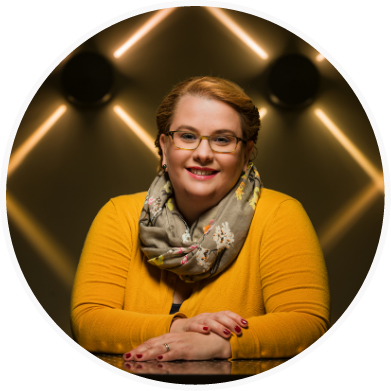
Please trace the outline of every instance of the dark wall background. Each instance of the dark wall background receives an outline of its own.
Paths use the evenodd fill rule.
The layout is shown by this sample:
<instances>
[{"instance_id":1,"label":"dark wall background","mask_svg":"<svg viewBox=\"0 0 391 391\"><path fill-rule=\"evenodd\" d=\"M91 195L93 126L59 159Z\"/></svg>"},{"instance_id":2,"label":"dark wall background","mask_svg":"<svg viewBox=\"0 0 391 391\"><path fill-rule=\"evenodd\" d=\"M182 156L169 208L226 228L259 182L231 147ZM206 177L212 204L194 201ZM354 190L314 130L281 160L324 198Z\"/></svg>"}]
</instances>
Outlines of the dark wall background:
<instances>
[{"instance_id":1,"label":"dark wall background","mask_svg":"<svg viewBox=\"0 0 391 391\"><path fill-rule=\"evenodd\" d=\"M316 61L317 52L299 37L272 23L248 14L227 10L227 14L268 53L269 58L264 61L202 7L183 7L176 9L119 59L113 56L114 51L150 19L153 13L144 14L121 22L97 34L64 59L41 86L25 114L15 139L13 154L60 105L65 104L68 109L29 154L20 166L8 177L7 188L9 227L16 255L27 281L40 303L57 324L70 335L69 304L73 278L86 234L97 212L111 197L147 190L156 173L157 159L112 110L117 103L154 138L157 133L154 116L161 100L177 82L194 75L209 75L227 78L242 86L258 107L267 109L257 145L258 155L254 161L265 187L286 193L300 201L306 210L320 238L329 273L332 302L332 323L336 322L352 301L365 279L376 251L382 225L385 195L379 190L354 210L349 217L350 224L329 242L325 239L329 229L337 226L346 212L372 186L372 180L314 114L314 109L321 108L382 174L380 154L370 123L357 97L340 74L327 60ZM289 52L303 54L315 64L322 79L314 103L302 109L286 110L272 104L268 98L267 79L272 63ZM100 53L112 64L114 71L114 86L112 99L100 107L82 108L67 101L62 90L61 77L65 65L74 55L87 51Z\"/></svg>"}]
</instances>

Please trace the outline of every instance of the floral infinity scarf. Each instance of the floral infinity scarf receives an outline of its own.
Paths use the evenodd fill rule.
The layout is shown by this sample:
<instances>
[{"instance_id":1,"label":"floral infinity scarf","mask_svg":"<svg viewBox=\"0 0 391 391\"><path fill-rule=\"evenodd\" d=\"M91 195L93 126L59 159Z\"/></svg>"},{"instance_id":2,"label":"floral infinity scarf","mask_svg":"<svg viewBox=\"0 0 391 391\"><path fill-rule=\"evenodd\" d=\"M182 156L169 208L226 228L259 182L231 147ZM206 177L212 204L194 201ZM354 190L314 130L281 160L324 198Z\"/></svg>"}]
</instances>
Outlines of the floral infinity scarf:
<instances>
[{"instance_id":1,"label":"floral infinity scarf","mask_svg":"<svg viewBox=\"0 0 391 391\"><path fill-rule=\"evenodd\" d=\"M177 208L168 174L161 171L153 182L147 194L139 222L141 248L150 263L162 269L166 269L178 275L184 282L195 282L202 279L213 277L230 265L236 258L246 238L255 210L262 185L258 172L251 161L247 169L230 192L215 206L199 217L193 225L189 228Z\"/></svg>"}]
</instances>

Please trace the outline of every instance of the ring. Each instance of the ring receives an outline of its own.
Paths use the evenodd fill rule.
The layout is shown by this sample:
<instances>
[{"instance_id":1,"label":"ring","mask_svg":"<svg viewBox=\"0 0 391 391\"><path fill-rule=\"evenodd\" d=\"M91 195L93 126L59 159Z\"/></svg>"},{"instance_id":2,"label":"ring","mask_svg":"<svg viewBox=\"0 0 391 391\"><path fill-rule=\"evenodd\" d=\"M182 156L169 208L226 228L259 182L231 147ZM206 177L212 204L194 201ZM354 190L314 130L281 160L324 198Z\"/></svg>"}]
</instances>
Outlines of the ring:
<instances>
[{"instance_id":1,"label":"ring","mask_svg":"<svg viewBox=\"0 0 391 391\"><path fill-rule=\"evenodd\" d=\"M170 350L169 345L165 343L163 344L166 348L167 352L171 351Z\"/></svg>"}]
</instances>

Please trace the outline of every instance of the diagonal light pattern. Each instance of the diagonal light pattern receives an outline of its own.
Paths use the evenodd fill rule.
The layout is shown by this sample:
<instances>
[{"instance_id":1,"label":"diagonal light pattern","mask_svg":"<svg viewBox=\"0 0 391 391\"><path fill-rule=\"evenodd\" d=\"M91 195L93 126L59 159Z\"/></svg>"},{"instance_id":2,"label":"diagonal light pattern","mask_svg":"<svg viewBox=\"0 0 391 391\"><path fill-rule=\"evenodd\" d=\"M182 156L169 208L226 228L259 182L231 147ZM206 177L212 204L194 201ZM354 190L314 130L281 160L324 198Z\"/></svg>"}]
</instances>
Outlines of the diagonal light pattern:
<instances>
[{"instance_id":1,"label":"diagonal light pattern","mask_svg":"<svg viewBox=\"0 0 391 391\"><path fill-rule=\"evenodd\" d=\"M383 182L382 175L376 168L363 154L344 134L328 117L322 110L316 108L315 113L331 133L340 143L354 159L361 167L372 179L383 190Z\"/></svg>"},{"instance_id":2,"label":"diagonal light pattern","mask_svg":"<svg viewBox=\"0 0 391 391\"><path fill-rule=\"evenodd\" d=\"M147 147L158 159L159 157L154 142L155 142L153 138L128 114L117 104L113 109L115 113L119 116L128 127Z\"/></svg>"},{"instance_id":3,"label":"diagonal light pattern","mask_svg":"<svg viewBox=\"0 0 391 391\"><path fill-rule=\"evenodd\" d=\"M368 210L373 204L379 196L379 191L376 185L371 182L365 189L351 199L327 222L319 232L319 239L324 252L329 252L338 242Z\"/></svg>"},{"instance_id":4,"label":"diagonal light pattern","mask_svg":"<svg viewBox=\"0 0 391 391\"><path fill-rule=\"evenodd\" d=\"M360 193L347 202L344 207L333 216L321 229L319 233L320 242L324 251L330 251L342 237L353 225L370 207L376 200L378 196L384 193L384 179L382 174L344 134L329 118L322 110L316 108L315 113L326 127L352 157L369 176L372 180L370 184Z\"/></svg>"},{"instance_id":5,"label":"diagonal light pattern","mask_svg":"<svg viewBox=\"0 0 391 391\"><path fill-rule=\"evenodd\" d=\"M135 34L131 36L127 42L114 52L114 57L117 58L121 57L126 51L134 45L161 22L171 13L176 9L174 8L166 8L168 9L163 9L155 13Z\"/></svg>"},{"instance_id":6,"label":"diagonal light pattern","mask_svg":"<svg viewBox=\"0 0 391 391\"><path fill-rule=\"evenodd\" d=\"M67 289L71 289L76 269L76 263L48 232L19 204L9 192L7 192L7 211L8 215L26 238L42 257L42 258L50 269L54 272L63 283Z\"/></svg>"},{"instance_id":7,"label":"diagonal light pattern","mask_svg":"<svg viewBox=\"0 0 391 391\"><path fill-rule=\"evenodd\" d=\"M211 7L204 7L210 13L226 27L261 58L264 60L268 59L268 55L249 35L237 24L223 11L219 8Z\"/></svg>"},{"instance_id":8,"label":"diagonal light pattern","mask_svg":"<svg viewBox=\"0 0 391 391\"><path fill-rule=\"evenodd\" d=\"M8 178L14 172L16 168L20 166L20 165L31 151L47 133L63 114L67 109L65 105L61 105L30 137L11 155L9 164L8 169Z\"/></svg>"}]
</instances>

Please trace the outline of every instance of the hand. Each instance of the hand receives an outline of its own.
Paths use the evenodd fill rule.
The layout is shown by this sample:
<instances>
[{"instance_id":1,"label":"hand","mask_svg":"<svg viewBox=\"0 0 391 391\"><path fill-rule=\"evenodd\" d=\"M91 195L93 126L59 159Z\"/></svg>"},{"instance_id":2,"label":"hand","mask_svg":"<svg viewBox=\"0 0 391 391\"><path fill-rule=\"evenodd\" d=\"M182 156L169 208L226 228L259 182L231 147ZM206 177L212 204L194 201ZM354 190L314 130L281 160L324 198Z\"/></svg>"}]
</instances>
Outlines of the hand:
<instances>
[{"instance_id":1,"label":"hand","mask_svg":"<svg viewBox=\"0 0 391 391\"><path fill-rule=\"evenodd\" d=\"M208 360L216 358L225 359L230 358L232 354L230 344L228 340L222 338L216 334L212 333L206 335L194 332L183 332L181 333L170 333L148 340L136 348L124 354L123 357L125 361L144 361L155 360L162 361L185 360ZM170 349L168 353L164 344L168 344Z\"/></svg>"},{"instance_id":2,"label":"hand","mask_svg":"<svg viewBox=\"0 0 391 391\"><path fill-rule=\"evenodd\" d=\"M203 313L187 319L183 318L174 318L170 329L170 333L185 332L196 332L204 334L208 334L211 331L226 339L230 337L232 331L237 335L241 335L242 331L242 327L247 327L248 323L241 316L230 311L221 311L214 313Z\"/></svg>"}]
</instances>

